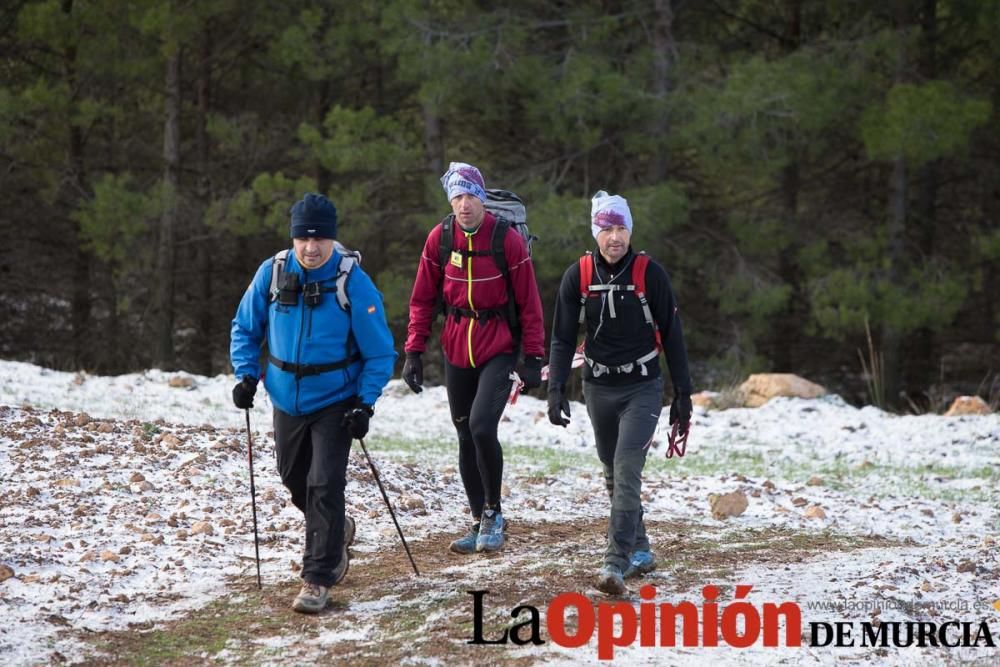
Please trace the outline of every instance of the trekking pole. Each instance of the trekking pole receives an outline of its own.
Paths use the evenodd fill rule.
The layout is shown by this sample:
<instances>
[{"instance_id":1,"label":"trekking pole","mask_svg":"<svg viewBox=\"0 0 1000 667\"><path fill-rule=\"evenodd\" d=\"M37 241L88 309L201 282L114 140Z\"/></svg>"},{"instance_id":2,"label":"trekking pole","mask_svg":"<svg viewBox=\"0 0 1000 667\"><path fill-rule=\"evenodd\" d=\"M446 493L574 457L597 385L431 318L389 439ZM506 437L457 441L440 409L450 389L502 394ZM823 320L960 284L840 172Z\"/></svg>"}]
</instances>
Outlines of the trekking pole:
<instances>
[{"instance_id":1,"label":"trekking pole","mask_svg":"<svg viewBox=\"0 0 1000 667\"><path fill-rule=\"evenodd\" d=\"M249 409L245 409L248 441L248 456L250 476L250 489L251 493L255 552L258 589L262 589L260 569L259 544L255 498L255 488L253 468L252 438L251 434Z\"/></svg>"},{"instance_id":2,"label":"trekking pole","mask_svg":"<svg viewBox=\"0 0 1000 667\"><path fill-rule=\"evenodd\" d=\"M412 567L416 575L420 576L419 572L404 536L385 490L379 476L375 465L365 445L364 439L358 438L370 468L380 490L385 503L389 511Z\"/></svg>"}]
</instances>

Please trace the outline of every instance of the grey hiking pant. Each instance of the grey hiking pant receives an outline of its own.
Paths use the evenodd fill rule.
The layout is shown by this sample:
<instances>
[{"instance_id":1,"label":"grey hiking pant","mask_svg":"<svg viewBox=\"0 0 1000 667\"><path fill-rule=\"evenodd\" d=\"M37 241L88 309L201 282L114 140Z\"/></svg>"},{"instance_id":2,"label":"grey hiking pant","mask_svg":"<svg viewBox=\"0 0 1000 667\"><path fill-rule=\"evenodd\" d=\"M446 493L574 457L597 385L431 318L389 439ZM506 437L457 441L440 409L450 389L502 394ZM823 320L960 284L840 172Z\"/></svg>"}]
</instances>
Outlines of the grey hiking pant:
<instances>
[{"instance_id":1,"label":"grey hiking pant","mask_svg":"<svg viewBox=\"0 0 1000 667\"><path fill-rule=\"evenodd\" d=\"M658 377L622 386L606 386L584 381L583 390L588 412L594 431L598 456L603 465L606 485L611 501L611 507L605 563L626 570L630 554L637 550L650 550L645 528L640 496L643 470L648 450L659 419L662 403L663 377Z\"/></svg>"}]
</instances>

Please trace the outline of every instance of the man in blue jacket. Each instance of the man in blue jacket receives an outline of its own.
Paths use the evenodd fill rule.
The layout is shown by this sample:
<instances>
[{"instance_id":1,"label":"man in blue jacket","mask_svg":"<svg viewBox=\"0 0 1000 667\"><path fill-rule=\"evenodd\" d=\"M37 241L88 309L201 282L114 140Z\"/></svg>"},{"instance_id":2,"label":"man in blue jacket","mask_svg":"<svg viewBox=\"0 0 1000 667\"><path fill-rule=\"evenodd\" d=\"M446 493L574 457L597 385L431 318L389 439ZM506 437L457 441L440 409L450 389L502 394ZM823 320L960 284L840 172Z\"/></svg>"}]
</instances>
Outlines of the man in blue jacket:
<instances>
[{"instance_id":1,"label":"man in blue jacket","mask_svg":"<svg viewBox=\"0 0 1000 667\"><path fill-rule=\"evenodd\" d=\"M319 613L326 605L330 587L343 579L349 566L348 546L354 535L354 521L345 517L346 470L352 439L366 436L374 405L391 376L396 355L379 291L358 264L358 256L336 243L337 210L325 196L309 193L291 208L292 252L281 253L262 262L239 304L231 329L231 360L238 383L232 391L236 407L250 409L260 376L274 406L274 428L278 471L296 506L305 514L306 534L302 573L303 586L292 607L302 613ZM266 339L268 352L265 372L260 371L261 346Z\"/></svg>"}]
</instances>

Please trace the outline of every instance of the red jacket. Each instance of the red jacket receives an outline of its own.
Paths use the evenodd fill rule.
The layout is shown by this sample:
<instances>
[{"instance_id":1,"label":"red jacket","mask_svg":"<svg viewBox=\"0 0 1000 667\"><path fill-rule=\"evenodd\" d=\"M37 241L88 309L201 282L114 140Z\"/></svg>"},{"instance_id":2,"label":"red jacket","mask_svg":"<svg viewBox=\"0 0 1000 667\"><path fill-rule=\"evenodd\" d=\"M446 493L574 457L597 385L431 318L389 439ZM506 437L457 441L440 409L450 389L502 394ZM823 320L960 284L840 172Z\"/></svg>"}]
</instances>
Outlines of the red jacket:
<instances>
[{"instance_id":1,"label":"red jacket","mask_svg":"<svg viewBox=\"0 0 1000 667\"><path fill-rule=\"evenodd\" d=\"M503 316L478 320L464 316L447 315L441 336L442 346L447 360L454 366L465 368L476 367L497 355L513 352L513 339L506 320ZM488 254L482 256L460 257L460 267L453 261L446 263L443 275L444 286L443 295L446 304L478 312L503 307L507 300L507 285L492 256ZM503 241L522 331L522 346L525 356L543 357L544 353L544 334L542 308L533 268L523 238L511 228ZM425 243L410 301L408 335L404 348L405 352L424 352L430 332L436 300L442 283L442 269L439 258L440 238L442 227L440 223L432 229ZM475 232L466 233L456 221L453 225L453 247L489 252L492 232L497 220L487 211L483 221Z\"/></svg>"}]
</instances>

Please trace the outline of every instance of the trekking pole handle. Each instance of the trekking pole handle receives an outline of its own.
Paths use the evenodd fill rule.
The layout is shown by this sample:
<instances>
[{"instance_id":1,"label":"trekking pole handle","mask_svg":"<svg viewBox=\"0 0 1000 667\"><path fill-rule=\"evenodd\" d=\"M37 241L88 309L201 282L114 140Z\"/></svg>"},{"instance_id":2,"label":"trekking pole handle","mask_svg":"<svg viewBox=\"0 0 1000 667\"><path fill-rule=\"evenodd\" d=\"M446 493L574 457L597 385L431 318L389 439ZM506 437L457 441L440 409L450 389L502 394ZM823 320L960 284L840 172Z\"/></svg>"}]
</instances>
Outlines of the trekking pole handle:
<instances>
[{"instance_id":1,"label":"trekking pole handle","mask_svg":"<svg viewBox=\"0 0 1000 667\"><path fill-rule=\"evenodd\" d=\"M508 401L511 405L515 404L524 386L524 382L516 371L512 371L509 375L509 378L512 382L511 389L508 397Z\"/></svg>"}]
</instances>

